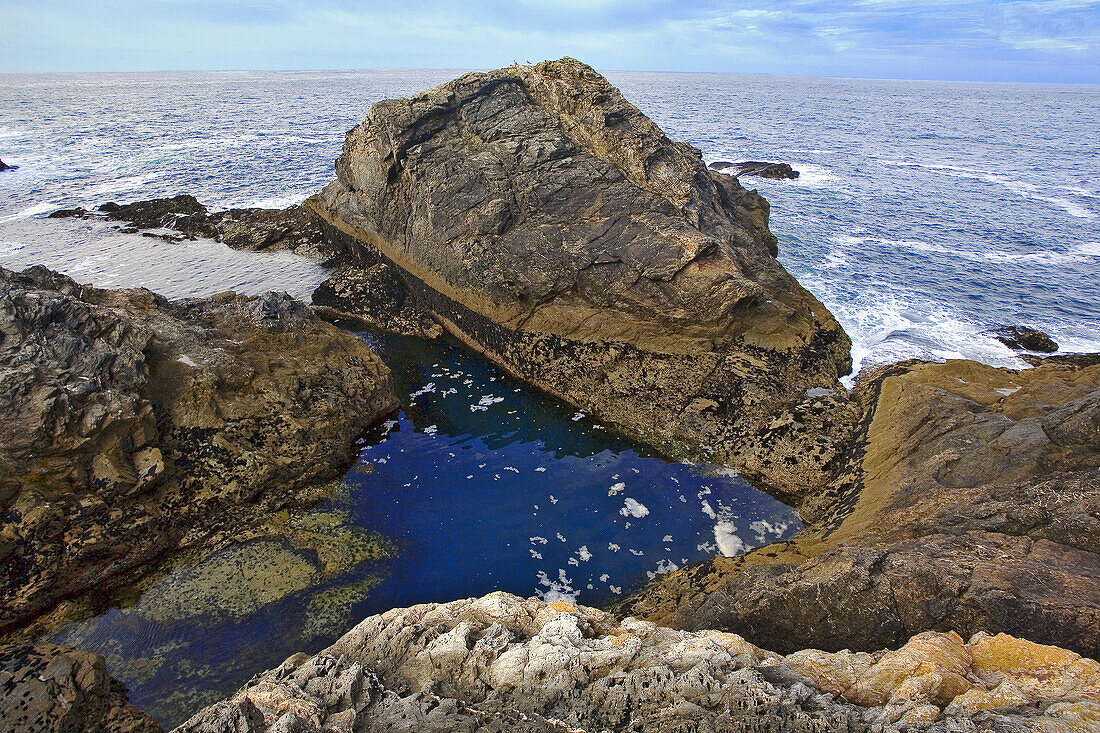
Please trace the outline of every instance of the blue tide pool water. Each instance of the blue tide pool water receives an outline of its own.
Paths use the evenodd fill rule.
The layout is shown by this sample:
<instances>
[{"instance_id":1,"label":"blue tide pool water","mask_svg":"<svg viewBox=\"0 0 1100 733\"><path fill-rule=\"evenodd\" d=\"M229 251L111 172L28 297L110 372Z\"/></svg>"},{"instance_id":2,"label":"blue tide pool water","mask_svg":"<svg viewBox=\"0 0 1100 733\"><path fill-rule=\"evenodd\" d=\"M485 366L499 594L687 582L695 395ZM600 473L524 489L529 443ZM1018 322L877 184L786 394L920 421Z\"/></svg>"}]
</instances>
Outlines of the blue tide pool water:
<instances>
[{"instance_id":1,"label":"blue tide pool water","mask_svg":"<svg viewBox=\"0 0 1100 733\"><path fill-rule=\"evenodd\" d=\"M403 410L368 441L334 497L311 513L280 518L272 532L164 574L95 618L59 629L54 639L103 653L136 702L170 726L298 650L317 651L365 615L396 606L479 595L494 589L599 604L615 600L655 575L716 554L734 555L798 530L797 514L718 467L668 462L613 434L598 422L505 376L483 360L449 343L363 335L392 367ZM796 181L743 180L769 199L782 263L836 315L853 339L856 367L908 358L968 358L1019 369L1027 365L984 332L995 325L1026 324L1046 330L1068 351L1100 351L1100 127L1100 87L836 80L740 75L608 73L610 80L669 133L698 147L708 161L757 159L789 162L803 174ZM291 255L236 252L210 241L172 243L118 232L103 223L42 218L51 209L190 193L211 207L292 205L326 185L345 135L378 99L415 93L458 75L448 71L250 72L82 75L2 75L0 82L0 158L21 168L0 173L0 265L13 269L41 263L106 288L143 285L171 297L283 289L304 300L327 275L322 267Z\"/></svg>"}]
</instances>

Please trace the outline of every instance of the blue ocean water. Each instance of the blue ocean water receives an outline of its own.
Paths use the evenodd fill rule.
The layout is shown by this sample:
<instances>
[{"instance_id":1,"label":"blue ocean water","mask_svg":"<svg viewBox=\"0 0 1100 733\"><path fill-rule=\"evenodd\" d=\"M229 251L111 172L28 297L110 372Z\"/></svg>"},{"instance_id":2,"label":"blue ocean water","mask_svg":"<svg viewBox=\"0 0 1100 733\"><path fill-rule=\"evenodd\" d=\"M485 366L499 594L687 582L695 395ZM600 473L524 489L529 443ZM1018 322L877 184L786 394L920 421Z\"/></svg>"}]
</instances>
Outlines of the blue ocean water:
<instances>
[{"instance_id":1,"label":"blue ocean water","mask_svg":"<svg viewBox=\"0 0 1100 733\"><path fill-rule=\"evenodd\" d=\"M365 336L392 367L404 409L363 450L342 494L321 510L341 511L352 525L384 534L394 545L393 555L320 579L259 608L165 614L165 597L190 583L197 569L180 568L126 607L62 629L55 638L103 653L136 702L170 725L298 650L317 651L360 617L390 607L480 594L495 589L599 603L618 597L653 575L715 553L732 554L788 535L799 527L796 514L719 467L669 463L614 435L591 418L506 377L488 363L452 345ZM903 359L967 357L1003 366L1026 366L983 330L1004 323L1024 323L1048 330L1068 351L1100 351L1100 128L1100 87L864 81L733 75L613 73L607 76L671 135L700 147L707 160L787 160L803 173L796 181L745 180L769 199L782 262L837 315L853 339L857 366ZM328 182L346 130L358 123L375 100L414 93L457 75L451 71L253 72L83 75L3 75L0 79L0 157L20 170L0 173L0 265L13 269L41 263L101 286L146 286L173 297L282 289L304 299L325 276L323 268L290 255L235 252L213 242L171 243L117 232L100 222L43 219L49 210L189 192L212 207L285 206L302 200Z\"/></svg>"}]
</instances>

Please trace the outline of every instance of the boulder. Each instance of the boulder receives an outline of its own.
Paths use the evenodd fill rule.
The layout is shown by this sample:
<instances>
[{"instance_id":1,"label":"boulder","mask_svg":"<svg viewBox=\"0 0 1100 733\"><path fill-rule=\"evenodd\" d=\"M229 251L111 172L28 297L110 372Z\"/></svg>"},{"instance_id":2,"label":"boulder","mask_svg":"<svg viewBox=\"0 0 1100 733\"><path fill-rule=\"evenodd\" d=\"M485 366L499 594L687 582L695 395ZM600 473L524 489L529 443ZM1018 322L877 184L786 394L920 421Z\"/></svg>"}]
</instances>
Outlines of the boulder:
<instances>
[{"instance_id":1,"label":"boulder","mask_svg":"<svg viewBox=\"0 0 1100 733\"><path fill-rule=\"evenodd\" d=\"M901 645L913 633L927 630L1006 633L1065 648L1093 658L1100 652L1100 355L1044 358L1035 369L1013 371L966 361L896 364L860 380L855 398L868 406L859 438L828 490L802 505L807 527L794 541L760 549L736 559L717 558L662 576L625 601L617 610L684 629L714 628L737 633L777 651L787 652L809 645L832 651L846 648L865 651Z\"/></svg>"},{"instance_id":2,"label":"boulder","mask_svg":"<svg viewBox=\"0 0 1100 733\"><path fill-rule=\"evenodd\" d=\"M773 179L797 179L800 175L799 171L794 170L788 163L775 163L755 161L747 161L735 163L723 161L717 161L709 165L710 169L737 177L744 176L752 176Z\"/></svg>"},{"instance_id":3,"label":"boulder","mask_svg":"<svg viewBox=\"0 0 1100 733\"><path fill-rule=\"evenodd\" d=\"M129 705L124 687L108 675L103 657L85 651L44 643L34 644L11 643L0 646L0 717L4 730L32 733L160 733L161 728L154 719Z\"/></svg>"},{"instance_id":4,"label":"boulder","mask_svg":"<svg viewBox=\"0 0 1100 733\"><path fill-rule=\"evenodd\" d=\"M226 730L267 731L548 731L577 730L684 731L887 731L1056 730L1099 714L1096 661L1010 637L976 637L967 645L955 632L918 634L899 650L860 654L804 650L784 658L728 633L679 631L558 600L549 603L496 592L485 597L392 610L364 620L330 647L311 657L297 653L276 669L256 676L234 696L196 713L176 733L214 733ZM1005 709L992 711L1013 683L1028 688ZM1029 684L1038 674L1043 684Z\"/></svg>"},{"instance_id":5,"label":"boulder","mask_svg":"<svg viewBox=\"0 0 1100 733\"><path fill-rule=\"evenodd\" d=\"M99 599L173 549L197 546L227 527L240 534L252 519L271 511L318 501L318 488L346 470L356 453L355 442L371 424L397 407L387 369L362 341L319 320L306 306L281 293L250 297L226 293L207 299L171 301L146 290L99 290L37 266L17 274L0 268L0 550L5 570L0 579L0 631L23 625L60 601L94 589Z\"/></svg>"},{"instance_id":6,"label":"boulder","mask_svg":"<svg viewBox=\"0 0 1100 733\"><path fill-rule=\"evenodd\" d=\"M837 378L850 370L849 339L828 311L776 262L776 238L768 229L768 203L733 178L708 171L698 150L672 141L591 67L570 59L467 75L409 99L376 103L365 121L349 132L336 167L337 177L311 205L323 216L335 239L390 266L409 292L446 330L509 371L672 456L702 458L733 465L747 477L792 500L822 485L856 416Z\"/></svg>"},{"instance_id":7,"label":"boulder","mask_svg":"<svg viewBox=\"0 0 1100 733\"><path fill-rule=\"evenodd\" d=\"M1021 351L1029 351L1041 353L1054 353L1059 349L1058 344L1047 334L1039 330L1024 326L1004 326L988 332L996 339L1011 349Z\"/></svg>"}]
</instances>

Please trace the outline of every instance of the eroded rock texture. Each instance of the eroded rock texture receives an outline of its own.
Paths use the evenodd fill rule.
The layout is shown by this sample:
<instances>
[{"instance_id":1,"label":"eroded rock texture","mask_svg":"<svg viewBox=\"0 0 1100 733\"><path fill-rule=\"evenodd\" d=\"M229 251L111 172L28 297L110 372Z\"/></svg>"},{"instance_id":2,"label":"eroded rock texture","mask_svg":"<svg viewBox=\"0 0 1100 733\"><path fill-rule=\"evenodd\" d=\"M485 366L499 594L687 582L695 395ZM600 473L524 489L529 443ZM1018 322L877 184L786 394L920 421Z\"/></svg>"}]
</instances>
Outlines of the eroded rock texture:
<instances>
[{"instance_id":1,"label":"eroded rock texture","mask_svg":"<svg viewBox=\"0 0 1100 733\"><path fill-rule=\"evenodd\" d=\"M371 423L397 406L386 367L360 340L321 321L305 306L280 293L248 298L228 293L211 298L171 302L146 290L98 290L38 266L17 274L0 268L0 551L4 571L0 578L0 630L25 622L61 600L94 589L105 595L121 578L175 548L200 543L208 532L227 525L240 530L248 518L264 511L308 503L317 486L339 475L354 456L354 442Z\"/></svg>"},{"instance_id":2,"label":"eroded rock texture","mask_svg":"<svg viewBox=\"0 0 1100 733\"><path fill-rule=\"evenodd\" d=\"M121 685L109 677L103 657L85 651L49 644L9 644L0 646L0 726L3 730L21 733L160 733L161 727L149 716L131 706Z\"/></svg>"},{"instance_id":3,"label":"eroded rock texture","mask_svg":"<svg viewBox=\"0 0 1100 733\"><path fill-rule=\"evenodd\" d=\"M849 467L819 499L816 522L792 542L766 547L737 559L719 558L662 577L623 604L622 611L685 628L717 628L736 632L780 652L807 646L864 650L900 645L914 633L930 629L959 631L964 637L980 632L1004 632L1067 648L1094 658L1100 653L1100 356L1050 357L1026 372L998 369L967 361L904 364L887 368L863 383L861 397L869 404L863 436Z\"/></svg>"},{"instance_id":4,"label":"eroded rock texture","mask_svg":"<svg viewBox=\"0 0 1100 733\"><path fill-rule=\"evenodd\" d=\"M629 618L620 622L607 613L562 601L549 603L496 592L482 598L397 609L364 620L330 648L313 657L297 654L277 669L258 676L232 698L203 710L178 729L178 733L309 731L726 731L1071 731L1079 721L1095 721L1100 713L1100 665L1066 651L1007 637L977 637L966 646L956 634L923 634L897 652L829 654L811 649L784 659L729 633L676 631Z\"/></svg>"},{"instance_id":5,"label":"eroded rock texture","mask_svg":"<svg viewBox=\"0 0 1100 733\"><path fill-rule=\"evenodd\" d=\"M671 454L701 456L728 463L780 494L796 497L822 484L855 415L836 379L850 369L849 340L827 310L778 264L767 202L731 177L708 171L697 149L672 141L594 70L571 59L468 75L409 99L380 101L349 135L336 166L338 179L314 203L337 237L393 266L407 289L449 331L521 377Z\"/></svg>"}]
</instances>

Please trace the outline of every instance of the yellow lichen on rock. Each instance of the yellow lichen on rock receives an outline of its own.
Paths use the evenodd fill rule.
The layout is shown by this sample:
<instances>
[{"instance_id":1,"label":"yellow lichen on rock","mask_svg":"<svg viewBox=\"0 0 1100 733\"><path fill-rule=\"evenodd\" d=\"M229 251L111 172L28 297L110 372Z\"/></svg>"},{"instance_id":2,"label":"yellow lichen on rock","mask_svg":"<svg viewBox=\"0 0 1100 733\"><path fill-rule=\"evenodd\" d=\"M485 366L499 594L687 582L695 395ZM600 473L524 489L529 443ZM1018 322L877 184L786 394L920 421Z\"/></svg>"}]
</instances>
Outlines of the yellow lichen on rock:
<instances>
[{"instance_id":1,"label":"yellow lichen on rock","mask_svg":"<svg viewBox=\"0 0 1100 733\"><path fill-rule=\"evenodd\" d=\"M903 684L912 678L935 674L937 678L927 677L921 684L935 683L935 688L929 690L926 699L944 705L973 685L965 679L971 663L970 655L960 636L954 632L926 632L913 637L903 648L886 654L860 677L842 696L849 701L866 706L877 706L887 704Z\"/></svg>"},{"instance_id":2,"label":"yellow lichen on rock","mask_svg":"<svg viewBox=\"0 0 1100 733\"><path fill-rule=\"evenodd\" d=\"M1069 650L1016 638L1003 633L993 636L981 633L974 636L968 645L973 661L973 673L989 687L998 686L1010 679L1031 701L1058 699L1100 699L1100 664Z\"/></svg>"},{"instance_id":3,"label":"yellow lichen on rock","mask_svg":"<svg viewBox=\"0 0 1100 733\"><path fill-rule=\"evenodd\" d=\"M554 600L549 605L553 610L558 612L575 613L577 609L575 604L564 600Z\"/></svg>"}]
</instances>

